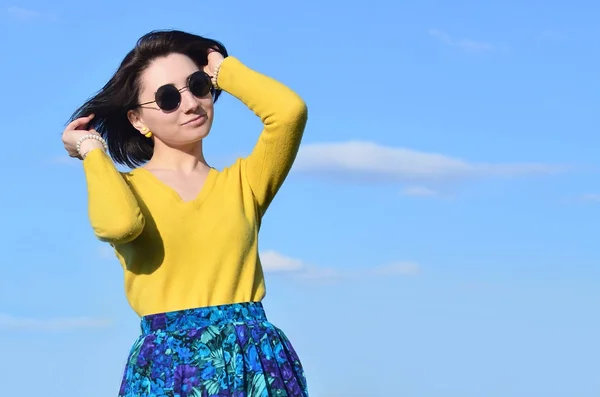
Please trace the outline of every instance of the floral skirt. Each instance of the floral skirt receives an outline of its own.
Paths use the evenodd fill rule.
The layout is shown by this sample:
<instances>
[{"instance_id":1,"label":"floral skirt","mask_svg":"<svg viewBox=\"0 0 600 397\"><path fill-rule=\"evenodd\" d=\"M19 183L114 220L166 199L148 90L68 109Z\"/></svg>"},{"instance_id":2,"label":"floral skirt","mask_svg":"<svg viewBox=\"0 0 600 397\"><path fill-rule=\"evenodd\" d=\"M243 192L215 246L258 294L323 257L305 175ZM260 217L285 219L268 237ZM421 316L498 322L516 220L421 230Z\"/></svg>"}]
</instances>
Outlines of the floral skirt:
<instances>
[{"instance_id":1,"label":"floral skirt","mask_svg":"<svg viewBox=\"0 0 600 397\"><path fill-rule=\"evenodd\" d=\"M131 349L122 382L119 397L270 397L308 397L307 387L302 365L293 347L283 332L268 321L261 303L251 302L227 305L206 307L156 314L143 317L141 323L142 333Z\"/></svg>"}]
</instances>

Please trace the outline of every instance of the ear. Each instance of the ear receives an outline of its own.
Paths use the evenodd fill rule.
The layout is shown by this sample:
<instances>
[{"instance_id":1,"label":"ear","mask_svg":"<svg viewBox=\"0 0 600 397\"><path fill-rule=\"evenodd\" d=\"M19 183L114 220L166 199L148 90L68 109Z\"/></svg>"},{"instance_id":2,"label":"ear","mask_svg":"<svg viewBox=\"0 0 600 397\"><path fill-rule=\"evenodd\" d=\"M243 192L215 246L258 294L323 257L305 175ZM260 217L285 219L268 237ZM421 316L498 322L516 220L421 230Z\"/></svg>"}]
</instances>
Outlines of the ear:
<instances>
[{"instance_id":1,"label":"ear","mask_svg":"<svg viewBox=\"0 0 600 397\"><path fill-rule=\"evenodd\" d=\"M135 128L142 134L146 134L146 127L141 118L141 116L138 111L134 110L130 110L127 112L127 116L129 121L132 125Z\"/></svg>"}]
</instances>

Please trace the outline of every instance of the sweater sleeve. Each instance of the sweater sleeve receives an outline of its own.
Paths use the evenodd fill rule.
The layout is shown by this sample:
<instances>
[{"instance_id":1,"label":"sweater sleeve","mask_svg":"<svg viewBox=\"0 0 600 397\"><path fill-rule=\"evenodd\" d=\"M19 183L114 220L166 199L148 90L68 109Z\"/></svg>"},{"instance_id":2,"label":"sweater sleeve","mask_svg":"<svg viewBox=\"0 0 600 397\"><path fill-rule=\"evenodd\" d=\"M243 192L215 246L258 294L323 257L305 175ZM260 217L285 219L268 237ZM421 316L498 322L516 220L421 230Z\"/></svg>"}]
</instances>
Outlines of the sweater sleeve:
<instances>
[{"instance_id":1,"label":"sweater sleeve","mask_svg":"<svg viewBox=\"0 0 600 397\"><path fill-rule=\"evenodd\" d=\"M145 220L135 197L129 186L108 155L102 149L94 149L87 154L83 161L88 193L88 212L91 224L95 234L100 240L114 244L127 243L140 235L145 225Z\"/></svg>"},{"instance_id":2,"label":"sweater sleeve","mask_svg":"<svg viewBox=\"0 0 600 397\"><path fill-rule=\"evenodd\" d=\"M245 171L246 178L254 196L262 216L289 173L297 154L307 121L307 107L304 101L293 91L284 85L243 65L238 59L229 56L222 62L218 76L218 83L219 87L241 101L261 119L264 127L257 142L250 155L242 160L242 167Z\"/></svg>"}]
</instances>

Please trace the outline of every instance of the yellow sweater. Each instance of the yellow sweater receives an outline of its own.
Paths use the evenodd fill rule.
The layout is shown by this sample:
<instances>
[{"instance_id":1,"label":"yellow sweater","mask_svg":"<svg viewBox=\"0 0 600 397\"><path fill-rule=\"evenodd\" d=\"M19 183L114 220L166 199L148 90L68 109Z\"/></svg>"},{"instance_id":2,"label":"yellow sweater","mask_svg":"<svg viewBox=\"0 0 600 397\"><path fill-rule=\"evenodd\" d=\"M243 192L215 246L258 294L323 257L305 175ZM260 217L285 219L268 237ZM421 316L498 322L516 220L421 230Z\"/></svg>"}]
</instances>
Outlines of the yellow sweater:
<instances>
[{"instance_id":1,"label":"yellow sweater","mask_svg":"<svg viewBox=\"0 0 600 397\"><path fill-rule=\"evenodd\" d=\"M217 82L222 89L240 100L262 120L264 128L251 154L221 171L211 169L201 192L193 201L185 202L170 188L145 169L139 168L127 173L120 173L106 153L100 149L91 150L83 161L88 189L89 217L96 237L112 245L124 270L126 296L131 306L139 316L197 307L262 300L265 295L265 283L258 253L258 235L262 217L287 175L296 156L307 120L307 107L300 97L284 85L247 67L234 57L227 57L221 66Z\"/></svg>"}]
</instances>

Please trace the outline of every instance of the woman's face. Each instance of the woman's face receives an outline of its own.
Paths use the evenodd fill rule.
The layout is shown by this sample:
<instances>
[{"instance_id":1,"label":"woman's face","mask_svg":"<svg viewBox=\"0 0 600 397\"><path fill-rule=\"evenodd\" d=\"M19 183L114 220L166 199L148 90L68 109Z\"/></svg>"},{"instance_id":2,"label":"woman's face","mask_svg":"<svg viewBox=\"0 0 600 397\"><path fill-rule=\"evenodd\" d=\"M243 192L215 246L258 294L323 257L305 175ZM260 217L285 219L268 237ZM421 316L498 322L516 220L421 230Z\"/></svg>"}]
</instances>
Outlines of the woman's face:
<instances>
[{"instance_id":1,"label":"woman's face","mask_svg":"<svg viewBox=\"0 0 600 397\"><path fill-rule=\"evenodd\" d=\"M202 97L197 97L192 94L187 86L189 76L193 73L199 71L198 66L187 56L175 53L154 60L140 77L140 86L139 103L154 101L156 91L163 85L171 84L180 90L181 98L180 105L173 111L163 111L155 102L141 106L135 111L130 112L129 118L132 123L142 134L146 133L144 126L159 140L171 147L184 147L198 142L207 136L212 125L214 112L213 100L211 92Z\"/></svg>"}]
</instances>

